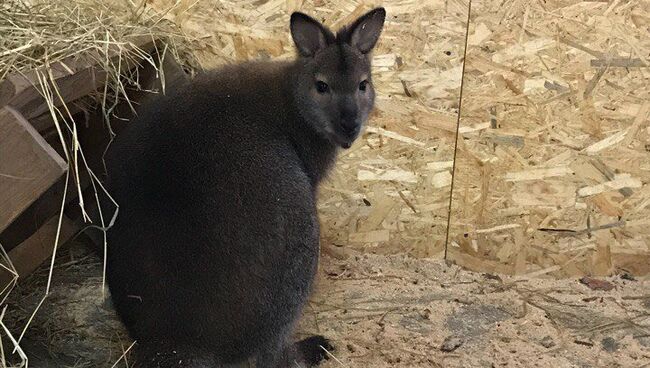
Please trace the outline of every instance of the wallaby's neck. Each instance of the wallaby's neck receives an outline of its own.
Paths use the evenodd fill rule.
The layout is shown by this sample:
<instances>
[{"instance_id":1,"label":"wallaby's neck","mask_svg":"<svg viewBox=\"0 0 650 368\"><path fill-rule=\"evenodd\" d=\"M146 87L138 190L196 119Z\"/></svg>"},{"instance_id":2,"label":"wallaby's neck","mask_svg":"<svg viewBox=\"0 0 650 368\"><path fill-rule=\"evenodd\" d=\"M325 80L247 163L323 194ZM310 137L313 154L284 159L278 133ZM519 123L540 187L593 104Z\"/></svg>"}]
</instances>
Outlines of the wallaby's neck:
<instances>
[{"instance_id":1,"label":"wallaby's neck","mask_svg":"<svg viewBox=\"0 0 650 368\"><path fill-rule=\"evenodd\" d=\"M310 178L315 190L320 182L327 174L333 166L335 162L338 148L329 141L319 136L305 124L302 131L293 130L292 135L292 143L303 163L306 172Z\"/></svg>"},{"instance_id":2,"label":"wallaby's neck","mask_svg":"<svg viewBox=\"0 0 650 368\"><path fill-rule=\"evenodd\" d=\"M297 104L295 104L292 91L293 91L294 77L296 74L293 69L296 65L292 64L288 66L288 72L289 78L285 78L288 83L288 93L286 95L288 99L288 110L291 114L290 119L292 125L288 130L289 135L293 145L303 163L306 172L310 178L315 191L320 182L334 165L338 151L338 147L327 139L321 136L313 129L311 124L308 124L300 113Z\"/></svg>"}]
</instances>

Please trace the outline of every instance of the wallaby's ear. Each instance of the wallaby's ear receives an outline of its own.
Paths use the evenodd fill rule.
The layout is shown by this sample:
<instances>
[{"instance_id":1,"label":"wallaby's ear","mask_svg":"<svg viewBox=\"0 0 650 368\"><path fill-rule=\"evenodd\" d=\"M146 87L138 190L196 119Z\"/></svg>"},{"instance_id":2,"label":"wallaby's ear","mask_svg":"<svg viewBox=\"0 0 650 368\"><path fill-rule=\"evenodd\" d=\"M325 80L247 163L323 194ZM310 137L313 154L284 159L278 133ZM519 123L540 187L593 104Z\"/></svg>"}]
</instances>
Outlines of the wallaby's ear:
<instances>
[{"instance_id":1,"label":"wallaby's ear","mask_svg":"<svg viewBox=\"0 0 650 368\"><path fill-rule=\"evenodd\" d=\"M300 55L307 57L312 57L320 50L325 48L330 43L334 41L334 35L325 27L321 23L307 15L299 12L295 12L291 14L290 24L291 34Z\"/></svg>"},{"instance_id":2,"label":"wallaby's ear","mask_svg":"<svg viewBox=\"0 0 650 368\"><path fill-rule=\"evenodd\" d=\"M349 28L350 36L350 45L358 49L361 53L365 54L371 51L378 40L382 30L386 14L385 8L379 7L370 11L356 20Z\"/></svg>"}]
</instances>

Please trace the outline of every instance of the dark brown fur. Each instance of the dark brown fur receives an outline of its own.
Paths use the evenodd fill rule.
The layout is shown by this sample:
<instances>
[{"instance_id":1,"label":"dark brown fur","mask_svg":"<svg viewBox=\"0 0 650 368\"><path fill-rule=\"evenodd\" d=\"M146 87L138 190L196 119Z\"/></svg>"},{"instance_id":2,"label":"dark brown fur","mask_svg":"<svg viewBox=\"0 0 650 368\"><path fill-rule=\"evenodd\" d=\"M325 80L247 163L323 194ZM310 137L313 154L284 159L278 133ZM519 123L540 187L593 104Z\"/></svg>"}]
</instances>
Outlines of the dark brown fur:
<instances>
[{"instance_id":1,"label":"dark brown fur","mask_svg":"<svg viewBox=\"0 0 650 368\"><path fill-rule=\"evenodd\" d=\"M365 16L372 34L360 34L361 41L329 39L310 55L303 54L293 62L243 63L198 76L194 81L146 106L137 120L116 139L107 156L108 186L121 208L115 226L109 230L108 280L115 308L138 345L138 364L142 367L207 367L226 366L255 358L257 368L296 367L295 363L313 366L325 357L321 347L332 348L326 339L318 335L294 344L289 343L291 332L310 291L317 266L319 234L315 195L320 181L334 163L338 146L349 147L373 106L374 90L360 91L358 78L370 74L369 51L356 47L369 37L373 47L386 14L379 8ZM295 32L314 38L313 27L323 27L306 15L293 15L291 28L298 46L305 46ZM314 91L315 75L325 75L331 88L329 97Z\"/></svg>"}]
</instances>

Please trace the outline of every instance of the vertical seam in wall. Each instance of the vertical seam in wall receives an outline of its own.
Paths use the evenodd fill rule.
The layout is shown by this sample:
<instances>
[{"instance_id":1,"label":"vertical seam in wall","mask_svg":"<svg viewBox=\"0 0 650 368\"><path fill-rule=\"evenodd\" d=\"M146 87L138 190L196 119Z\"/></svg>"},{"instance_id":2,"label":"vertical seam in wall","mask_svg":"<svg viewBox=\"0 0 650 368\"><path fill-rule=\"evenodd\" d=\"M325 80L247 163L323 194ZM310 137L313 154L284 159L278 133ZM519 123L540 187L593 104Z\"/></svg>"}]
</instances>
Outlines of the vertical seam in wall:
<instances>
[{"instance_id":1,"label":"vertical seam in wall","mask_svg":"<svg viewBox=\"0 0 650 368\"><path fill-rule=\"evenodd\" d=\"M456 128L454 146L454 150L452 168L452 175L448 211L446 235L444 249L444 260L448 260L448 249L450 233L452 207L452 203L454 188L456 169L456 163L458 146L459 132L462 109L463 95L465 76L465 69L467 62L467 55L470 21L472 0L469 0L467 16L465 41L464 48L462 72L460 89L459 100L459 106L457 116Z\"/></svg>"}]
</instances>

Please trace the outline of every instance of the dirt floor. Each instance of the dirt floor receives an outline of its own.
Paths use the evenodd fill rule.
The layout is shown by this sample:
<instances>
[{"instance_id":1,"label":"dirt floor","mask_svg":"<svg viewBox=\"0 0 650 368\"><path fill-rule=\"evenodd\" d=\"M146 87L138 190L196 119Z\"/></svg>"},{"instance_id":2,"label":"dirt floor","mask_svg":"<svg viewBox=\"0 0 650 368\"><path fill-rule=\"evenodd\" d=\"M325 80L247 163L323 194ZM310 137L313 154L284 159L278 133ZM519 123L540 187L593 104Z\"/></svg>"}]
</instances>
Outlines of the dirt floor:
<instances>
[{"instance_id":1,"label":"dirt floor","mask_svg":"<svg viewBox=\"0 0 650 368\"><path fill-rule=\"evenodd\" d=\"M605 279L600 283L592 281L589 285L612 290L593 290L576 279L558 280L523 280L502 276L468 272L442 262L407 257L362 254L343 248L324 247L316 290L305 312L298 335L319 333L331 338L336 347L326 367L650 367L650 280L621 275ZM76 242L62 250L57 260L51 294L35 317L21 344L28 355L31 367L110 367L131 344L110 306L102 297L101 286L102 260L87 251L82 242ZM46 265L22 283L12 295L5 318L11 331L17 336L42 297L48 273ZM114 367L128 367L123 359Z\"/></svg>"}]
</instances>

